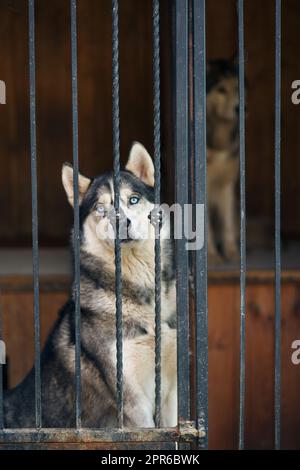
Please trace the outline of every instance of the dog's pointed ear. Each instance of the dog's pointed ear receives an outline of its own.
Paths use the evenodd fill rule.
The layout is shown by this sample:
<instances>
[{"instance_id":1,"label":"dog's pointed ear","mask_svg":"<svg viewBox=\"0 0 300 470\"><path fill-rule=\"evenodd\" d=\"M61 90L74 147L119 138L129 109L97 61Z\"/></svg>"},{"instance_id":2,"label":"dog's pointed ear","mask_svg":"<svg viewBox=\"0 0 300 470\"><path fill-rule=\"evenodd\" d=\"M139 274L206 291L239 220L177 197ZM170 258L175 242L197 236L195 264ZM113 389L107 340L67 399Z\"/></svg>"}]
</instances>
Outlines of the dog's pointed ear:
<instances>
[{"instance_id":1,"label":"dog's pointed ear","mask_svg":"<svg viewBox=\"0 0 300 470\"><path fill-rule=\"evenodd\" d=\"M66 193L68 198L68 200L72 207L74 206L74 190L73 186L74 176L73 166L68 163L64 163L62 169L62 182ZM79 200L79 204L81 204L83 198L92 180L84 176L79 173L78 176L78 184Z\"/></svg>"},{"instance_id":2,"label":"dog's pointed ear","mask_svg":"<svg viewBox=\"0 0 300 470\"><path fill-rule=\"evenodd\" d=\"M154 167L152 159L147 151L143 145L138 142L134 142L131 149L126 167L126 171L127 170L131 172L145 183L150 186L154 187Z\"/></svg>"}]
</instances>

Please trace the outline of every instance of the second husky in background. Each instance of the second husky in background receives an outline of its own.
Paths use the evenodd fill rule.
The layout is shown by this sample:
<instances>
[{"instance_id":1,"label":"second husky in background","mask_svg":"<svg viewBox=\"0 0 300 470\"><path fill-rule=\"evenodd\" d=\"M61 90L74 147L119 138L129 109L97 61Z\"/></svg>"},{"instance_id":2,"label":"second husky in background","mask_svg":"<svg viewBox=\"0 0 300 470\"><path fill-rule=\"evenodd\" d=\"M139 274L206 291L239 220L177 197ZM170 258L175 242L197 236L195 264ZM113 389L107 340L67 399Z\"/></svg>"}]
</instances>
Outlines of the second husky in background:
<instances>
[{"instance_id":1,"label":"second husky in background","mask_svg":"<svg viewBox=\"0 0 300 470\"><path fill-rule=\"evenodd\" d=\"M239 163L239 132L238 127L239 105L238 80L238 69L235 59L231 60L216 60L208 62L207 71L207 181L208 203L208 252L209 262L215 264L223 260L217 246L220 242L221 252L226 260L230 261L238 259L237 238L236 205L235 188L238 177ZM220 240L216 235L213 222L216 219L220 232Z\"/></svg>"}]
</instances>

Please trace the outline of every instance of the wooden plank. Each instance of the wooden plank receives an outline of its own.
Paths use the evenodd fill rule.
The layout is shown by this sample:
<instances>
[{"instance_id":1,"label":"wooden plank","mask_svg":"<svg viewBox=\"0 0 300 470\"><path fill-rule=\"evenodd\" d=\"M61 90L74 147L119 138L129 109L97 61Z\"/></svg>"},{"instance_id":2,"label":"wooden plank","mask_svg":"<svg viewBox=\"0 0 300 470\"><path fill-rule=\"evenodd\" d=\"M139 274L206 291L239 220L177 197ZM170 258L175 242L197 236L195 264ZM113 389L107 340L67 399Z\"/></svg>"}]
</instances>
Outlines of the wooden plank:
<instances>
[{"instance_id":1,"label":"wooden plank","mask_svg":"<svg viewBox=\"0 0 300 470\"><path fill-rule=\"evenodd\" d=\"M246 448L269 449L274 445L273 440L274 398L274 287L267 285L250 285L247 290L246 359L246 399L245 422L245 440Z\"/></svg>"},{"instance_id":2,"label":"wooden plank","mask_svg":"<svg viewBox=\"0 0 300 470\"><path fill-rule=\"evenodd\" d=\"M238 396L239 328L239 284L224 284L218 285L210 285L209 290L209 409L210 429L209 442L210 448L237 448L238 418L237 400ZM271 449L274 442L274 288L269 284L249 283L247 291L246 383L245 438L245 447L252 449ZM298 281L283 284L282 291L282 447L290 449L300 448L299 425L299 412L300 366L296 366L291 363L291 344L296 339L300 339L300 285Z\"/></svg>"},{"instance_id":3,"label":"wooden plank","mask_svg":"<svg viewBox=\"0 0 300 470\"><path fill-rule=\"evenodd\" d=\"M209 449L232 449L237 447L238 431L238 387L239 369L238 365L239 329L238 321L239 315L238 309L239 303L239 291L235 285L227 285L209 286L208 296L209 324Z\"/></svg>"},{"instance_id":4,"label":"wooden plank","mask_svg":"<svg viewBox=\"0 0 300 470\"><path fill-rule=\"evenodd\" d=\"M237 447L238 431L239 355L239 287L237 283L223 281L223 283L210 283L209 288L209 447L229 449ZM247 292L247 330L246 353L246 411L245 416L246 448L271 448L273 444L273 395L274 343L274 290L270 283L261 283L249 282ZM300 385L300 366L296 366L291 363L291 343L296 339L300 339L300 282L283 283L282 294L282 315L283 319L282 340L282 395L283 399L282 432L284 448L300 448L298 401ZM1 293L1 306L4 322L4 336L10 361L9 370L9 380L10 386L16 385L30 369L33 363L33 296L26 279L22 279L18 290L15 285ZM63 284L57 289L41 288L41 322L43 343L56 318L58 312L68 297L68 289L63 290Z\"/></svg>"},{"instance_id":5,"label":"wooden plank","mask_svg":"<svg viewBox=\"0 0 300 470\"><path fill-rule=\"evenodd\" d=\"M227 269L225 270L219 269L221 270L213 270L209 271L209 280L212 284L219 283L235 283L239 284L239 278L240 274L238 270L231 270ZM256 269L254 270L248 270L246 276L247 282L258 284L272 284L274 281L274 271L269 269L270 270L262 269ZM295 269L296 270L282 270L282 282L287 283L300 282L300 271Z\"/></svg>"},{"instance_id":6,"label":"wooden plank","mask_svg":"<svg viewBox=\"0 0 300 470\"><path fill-rule=\"evenodd\" d=\"M33 285L32 277L25 275L23 276L9 275L7 276L0 276L0 285L1 293L10 292L21 292L32 291ZM42 292L46 291L50 292L65 291L70 291L71 287L72 280L71 276L65 275L50 275L40 277L40 291Z\"/></svg>"},{"instance_id":7,"label":"wooden plank","mask_svg":"<svg viewBox=\"0 0 300 470\"><path fill-rule=\"evenodd\" d=\"M3 315L3 334L7 349L7 356L9 361L8 382L9 387L13 387L19 383L32 367L34 360L34 345L33 312L33 293L24 291L26 292L4 292L1 296L1 308ZM40 298L41 338L42 346L58 314L59 309L61 308L68 297L68 292L42 292Z\"/></svg>"},{"instance_id":8,"label":"wooden plank","mask_svg":"<svg viewBox=\"0 0 300 470\"><path fill-rule=\"evenodd\" d=\"M17 291L32 290L32 280L31 276L23 275L4 275L0 277L0 289L3 291ZM61 291L70 290L72 279L70 275L43 275L40 279L40 287L41 291ZM239 284L239 271L223 271L209 271L209 281L211 285L216 284L226 284L230 283L235 284ZM270 270L255 270L247 272L247 282L253 284L272 284L274 281L274 273ZM282 283L287 284L300 282L300 271L296 270L284 270L282 273Z\"/></svg>"},{"instance_id":9,"label":"wooden plank","mask_svg":"<svg viewBox=\"0 0 300 470\"><path fill-rule=\"evenodd\" d=\"M282 448L289 449L300 449L300 435L299 431L300 427L299 398L300 382L300 365L294 365L291 360L292 351L291 346L294 340L300 340L300 283L293 283L285 286L282 292L282 309L283 313L282 336Z\"/></svg>"}]
</instances>

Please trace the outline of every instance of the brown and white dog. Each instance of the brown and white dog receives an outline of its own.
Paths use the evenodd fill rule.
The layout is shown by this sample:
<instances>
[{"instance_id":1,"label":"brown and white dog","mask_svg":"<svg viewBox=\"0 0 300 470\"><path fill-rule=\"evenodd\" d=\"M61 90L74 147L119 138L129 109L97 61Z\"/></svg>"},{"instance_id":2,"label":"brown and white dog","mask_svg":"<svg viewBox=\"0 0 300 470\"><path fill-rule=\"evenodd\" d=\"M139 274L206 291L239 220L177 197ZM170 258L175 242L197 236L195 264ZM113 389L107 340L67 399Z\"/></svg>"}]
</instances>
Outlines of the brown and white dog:
<instances>
[{"instance_id":1,"label":"brown and white dog","mask_svg":"<svg viewBox=\"0 0 300 470\"><path fill-rule=\"evenodd\" d=\"M154 309L155 287L154 242L155 229L148 216L154 207L154 169L152 159L141 144L134 143L125 170L121 171L120 194L120 206L123 216L120 223L122 285L124 412L124 425L128 427L154 427L155 383L155 340ZM116 353L114 224L112 218L114 198L113 176L110 172L94 178L88 178L80 174L78 179L80 211L80 259L81 355L81 391L82 425L86 427L117 427L116 392ZM44 349L41 362L42 382L42 422L44 427L65 427L74 426L75 420L75 327L74 294L63 308ZM175 305L175 278L173 266L173 251L167 219L161 226L162 279L161 290L162 316L162 389L161 394L162 426L175 426L177 422L176 330L168 325L174 325ZM32 370L20 385L6 394L4 404L6 427L31 427L35 426L34 413L34 370ZM73 168L65 163L62 172L62 180L70 205L74 204L73 183Z\"/></svg>"}]
</instances>

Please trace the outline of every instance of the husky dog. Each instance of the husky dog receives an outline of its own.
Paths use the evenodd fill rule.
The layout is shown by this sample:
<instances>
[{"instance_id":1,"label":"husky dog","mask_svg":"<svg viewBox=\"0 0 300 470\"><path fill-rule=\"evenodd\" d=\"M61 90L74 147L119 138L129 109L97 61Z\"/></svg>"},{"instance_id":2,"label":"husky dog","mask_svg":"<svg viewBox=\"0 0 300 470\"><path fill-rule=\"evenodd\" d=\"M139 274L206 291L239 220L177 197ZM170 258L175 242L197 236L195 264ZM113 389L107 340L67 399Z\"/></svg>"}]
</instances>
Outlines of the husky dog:
<instances>
[{"instance_id":1,"label":"husky dog","mask_svg":"<svg viewBox=\"0 0 300 470\"><path fill-rule=\"evenodd\" d=\"M216 215L220 226L221 236L221 245L222 253L228 261L238 259L236 217L236 207L235 188L238 177L239 163L239 142L238 123L239 109L238 72L236 59L222 60L209 61L207 69L207 182L209 216L208 217L208 254L210 263L216 263L223 260L218 251L212 223L213 215Z\"/></svg>"},{"instance_id":2,"label":"husky dog","mask_svg":"<svg viewBox=\"0 0 300 470\"><path fill-rule=\"evenodd\" d=\"M132 147L126 169L121 172L120 195L120 209L125 216L120 223L122 281L124 405L124 425L128 427L154 427L155 379L154 354L155 340L154 317L154 227L148 217L154 207L154 169L152 159L141 144L135 143ZM79 174L80 234L80 266L81 270L80 289L81 323L81 391L82 425L86 427L116 427L116 359L114 231L111 215L114 200L113 176L111 172L92 179ZM75 379L74 366L75 361L74 292L72 297L63 308L43 351L41 361L42 383L42 422L44 427L63 427L74 426ZM168 325L172 324L175 311L175 284L172 247L168 222L163 220L161 228L162 274L162 426L175 426L177 421L176 370L176 330ZM34 370L32 370L20 385L7 393L4 401L5 427L34 427ZM73 207L73 168L65 163L62 172L62 180L69 202Z\"/></svg>"}]
</instances>

